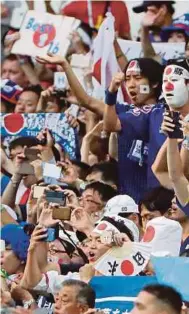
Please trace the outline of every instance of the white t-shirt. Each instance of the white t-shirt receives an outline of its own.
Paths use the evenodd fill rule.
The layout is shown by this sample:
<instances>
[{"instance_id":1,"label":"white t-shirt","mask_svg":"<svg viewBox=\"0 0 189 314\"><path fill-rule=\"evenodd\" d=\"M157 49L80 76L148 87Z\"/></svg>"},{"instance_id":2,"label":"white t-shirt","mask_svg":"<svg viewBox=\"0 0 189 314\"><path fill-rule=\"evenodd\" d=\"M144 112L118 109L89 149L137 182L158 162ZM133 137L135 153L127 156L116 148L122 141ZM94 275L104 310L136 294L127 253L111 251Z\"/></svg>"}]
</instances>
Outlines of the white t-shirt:
<instances>
[{"instance_id":1,"label":"white t-shirt","mask_svg":"<svg viewBox=\"0 0 189 314\"><path fill-rule=\"evenodd\" d=\"M61 288L64 281L72 279L79 280L80 280L80 274L78 273L74 273L70 272L66 275L59 275L57 271L50 271L46 273L44 273L42 278L40 282L34 288L34 290L45 291L54 295L54 294L58 293Z\"/></svg>"}]
</instances>

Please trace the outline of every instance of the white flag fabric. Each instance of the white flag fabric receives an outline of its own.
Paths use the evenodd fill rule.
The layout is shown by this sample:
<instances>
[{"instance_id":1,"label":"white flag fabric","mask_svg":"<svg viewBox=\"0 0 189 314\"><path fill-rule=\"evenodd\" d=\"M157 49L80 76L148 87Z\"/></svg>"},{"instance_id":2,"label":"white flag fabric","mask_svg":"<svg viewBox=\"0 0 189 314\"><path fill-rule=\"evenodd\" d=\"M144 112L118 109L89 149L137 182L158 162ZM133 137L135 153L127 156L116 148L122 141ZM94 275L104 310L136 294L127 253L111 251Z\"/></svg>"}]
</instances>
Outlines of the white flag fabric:
<instances>
[{"instance_id":1,"label":"white flag fabric","mask_svg":"<svg viewBox=\"0 0 189 314\"><path fill-rule=\"evenodd\" d=\"M105 254L94 263L94 268L102 274L106 276L135 276L145 269L146 266L149 261L151 253L152 248L150 244L146 243L132 242L125 242L122 247L114 247L106 252Z\"/></svg>"},{"instance_id":2,"label":"white flag fabric","mask_svg":"<svg viewBox=\"0 0 189 314\"><path fill-rule=\"evenodd\" d=\"M93 46L93 75L98 82L101 86L105 96L105 91L109 86L111 82L112 78L116 73L120 71L115 54L114 45L115 33L114 22L115 24L115 19L112 14L108 12L105 19L101 25L97 36L94 41ZM118 100L123 101L122 91L121 96Z\"/></svg>"}]
</instances>

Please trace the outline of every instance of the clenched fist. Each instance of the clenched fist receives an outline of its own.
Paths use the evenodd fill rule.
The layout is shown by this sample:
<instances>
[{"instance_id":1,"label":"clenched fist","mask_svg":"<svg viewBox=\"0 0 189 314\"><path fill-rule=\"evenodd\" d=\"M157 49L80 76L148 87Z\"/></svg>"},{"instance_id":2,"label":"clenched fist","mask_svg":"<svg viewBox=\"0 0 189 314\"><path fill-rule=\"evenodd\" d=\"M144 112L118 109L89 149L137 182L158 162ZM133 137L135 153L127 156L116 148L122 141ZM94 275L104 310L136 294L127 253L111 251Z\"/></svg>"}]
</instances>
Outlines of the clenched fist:
<instances>
[{"instance_id":1,"label":"clenched fist","mask_svg":"<svg viewBox=\"0 0 189 314\"><path fill-rule=\"evenodd\" d=\"M118 91L119 87L120 87L122 82L124 81L125 77L125 75L121 72L118 73L114 76L112 80L109 88L109 92L114 93Z\"/></svg>"}]
</instances>

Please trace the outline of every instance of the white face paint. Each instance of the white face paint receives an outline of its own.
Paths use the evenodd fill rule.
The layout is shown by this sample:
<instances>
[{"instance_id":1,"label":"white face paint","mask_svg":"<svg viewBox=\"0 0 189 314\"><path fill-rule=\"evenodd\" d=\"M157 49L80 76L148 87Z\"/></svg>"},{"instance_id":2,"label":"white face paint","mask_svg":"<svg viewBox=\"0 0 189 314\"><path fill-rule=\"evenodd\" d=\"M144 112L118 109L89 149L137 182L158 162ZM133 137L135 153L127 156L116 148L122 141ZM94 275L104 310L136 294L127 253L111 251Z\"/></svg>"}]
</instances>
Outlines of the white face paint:
<instances>
[{"instance_id":1,"label":"white face paint","mask_svg":"<svg viewBox=\"0 0 189 314\"><path fill-rule=\"evenodd\" d=\"M189 100L189 84L186 85L186 81L184 80L188 79L189 81L189 72L182 67L175 65L171 65L166 67L163 75L163 84L162 88L163 90L163 94L168 105L172 108L180 108L184 106Z\"/></svg>"}]
</instances>

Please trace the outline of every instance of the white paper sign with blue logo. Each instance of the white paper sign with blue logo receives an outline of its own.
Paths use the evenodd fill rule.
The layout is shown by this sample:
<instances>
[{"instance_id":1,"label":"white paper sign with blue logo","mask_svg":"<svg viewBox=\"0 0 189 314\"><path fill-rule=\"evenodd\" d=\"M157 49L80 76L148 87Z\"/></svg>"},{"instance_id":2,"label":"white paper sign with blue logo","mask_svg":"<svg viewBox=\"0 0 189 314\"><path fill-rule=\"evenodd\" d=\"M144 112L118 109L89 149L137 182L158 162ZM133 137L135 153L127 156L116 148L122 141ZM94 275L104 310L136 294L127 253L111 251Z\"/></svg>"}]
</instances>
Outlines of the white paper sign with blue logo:
<instances>
[{"instance_id":1,"label":"white paper sign with blue logo","mask_svg":"<svg viewBox=\"0 0 189 314\"><path fill-rule=\"evenodd\" d=\"M68 124L67 119L64 113L54 113L20 114L16 114L12 113L10 114L1 114L1 135L4 139L4 137L17 136L17 137L24 136L32 136L36 137L37 135L42 129L47 128L51 131L56 143L59 143L72 159L76 158L76 134L74 129Z\"/></svg>"},{"instance_id":2,"label":"white paper sign with blue logo","mask_svg":"<svg viewBox=\"0 0 189 314\"><path fill-rule=\"evenodd\" d=\"M125 314L130 312L134 305L133 303L139 293L146 285L150 284L157 283L156 278L154 277L141 276L127 277L120 277L94 277L90 283L90 284L94 289L96 293L96 308L103 309L105 314Z\"/></svg>"},{"instance_id":3,"label":"white paper sign with blue logo","mask_svg":"<svg viewBox=\"0 0 189 314\"><path fill-rule=\"evenodd\" d=\"M20 31L20 39L16 41L12 48L12 53L15 54L26 55L35 57L45 55L49 53L65 56L65 55L70 44L70 33L78 27L81 21L71 17L67 17L60 15L55 15L47 13L42 13L34 10L30 10L26 14L21 26Z\"/></svg>"}]
</instances>

